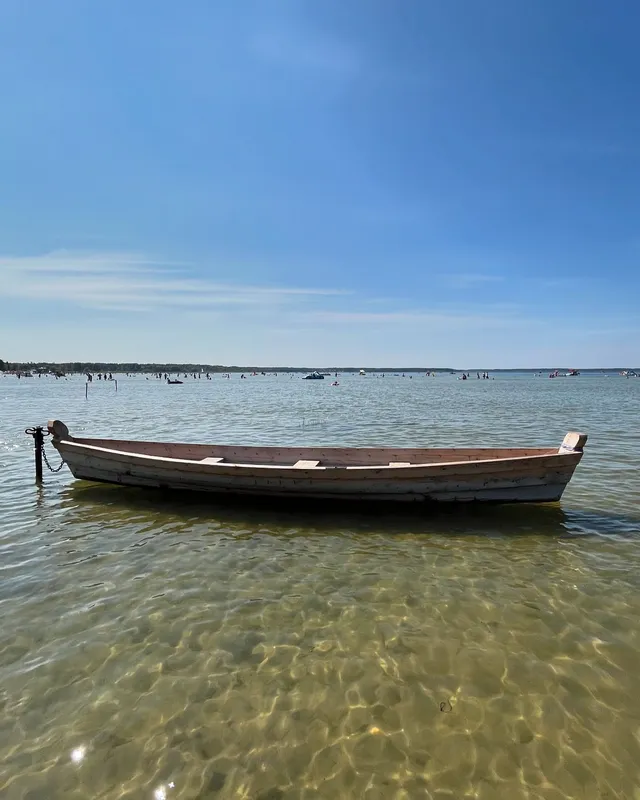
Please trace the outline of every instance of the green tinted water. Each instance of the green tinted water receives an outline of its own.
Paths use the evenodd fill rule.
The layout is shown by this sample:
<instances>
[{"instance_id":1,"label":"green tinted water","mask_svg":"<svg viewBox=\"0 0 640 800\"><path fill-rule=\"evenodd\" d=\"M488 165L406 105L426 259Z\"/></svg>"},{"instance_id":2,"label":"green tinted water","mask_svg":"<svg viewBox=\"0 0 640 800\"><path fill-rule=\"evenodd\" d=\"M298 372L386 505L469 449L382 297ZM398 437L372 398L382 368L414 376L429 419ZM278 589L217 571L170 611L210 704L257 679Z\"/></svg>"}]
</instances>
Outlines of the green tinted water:
<instances>
[{"instance_id":1,"label":"green tinted water","mask_svg":"<svg viewBox=\"0 0 640 800\"><path fill-rule=\"evenodd\" d=\"M590 798L640 798L640 481L638 477L640 380L588 377L555 381L522 375L462 383L452 378L340 377L340 387L283 376L191 382L174 388L142 377L91 385L85 402L83 380L0 378L0 793L3 798L169 798ZM482 445L559 444L568 429L584 429L591 435L585 457L560 506L465 509L434 514L327 512L232 506L75 482L66 470L34 489L31 444L22 430L55 415L77 434L245 443L314 444Z\"/></svg>"}]
</instances>

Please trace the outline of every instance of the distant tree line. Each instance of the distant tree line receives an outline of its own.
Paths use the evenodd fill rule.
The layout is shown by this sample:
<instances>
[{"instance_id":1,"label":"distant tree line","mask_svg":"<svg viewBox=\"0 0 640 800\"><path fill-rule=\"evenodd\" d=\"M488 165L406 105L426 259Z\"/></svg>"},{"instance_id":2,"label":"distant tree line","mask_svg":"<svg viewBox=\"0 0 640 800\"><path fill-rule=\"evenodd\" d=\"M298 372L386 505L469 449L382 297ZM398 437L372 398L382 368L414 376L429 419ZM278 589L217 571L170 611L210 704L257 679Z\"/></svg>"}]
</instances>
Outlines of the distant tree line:
<instances>
[{"instance_id":1,"label":"distant tree line","mask_svg":"<svg viewBox=\"0 0 640 800\"><path fill-rule=\"evenodd\" d=\"M6 362L0 358L0 371L45 371L71 373L103 372L120 373L192 373L201 371L215 373L258 372L280 372L285 373L315 370L318 366L254 366L220 365L188 363L141 363L101 362ZM420 372L425 371L452 372L452 368L414 367L384 367L371 368L365 367L367 372ZM357 372L361 367L334 367L322 367L326 372Z\"/></svg>"},{"instance_id":2,"label":"distant tree line","mask_svg":"<svg viewBox=\"0 0 640 800\"><path fill-rule=\"evenodd\" d=\"M142 374L165 373L192 373L197 372L222 373L275 372L279 373L308 372L315 369L319 369L317 365L307 366L249 366L182 363L66 362L10 362L0 359L0 372L8 371L17 372L33 371L67 373L138 373ZM365 371L369 373L435 372L440 373L461 372L459 368L443 367L365 367ZM326 373L339 373L358 372L362 367L329 366L319 368ZM492 373L534 372L549 371L549 367L534 368L490 369ZM580 370L584 372L618 372L629 367L617 367L591 368ZM477 372L476 367L464 371ZM568 368L559 368L564 371Z\"/></svg>"}]
</instances>

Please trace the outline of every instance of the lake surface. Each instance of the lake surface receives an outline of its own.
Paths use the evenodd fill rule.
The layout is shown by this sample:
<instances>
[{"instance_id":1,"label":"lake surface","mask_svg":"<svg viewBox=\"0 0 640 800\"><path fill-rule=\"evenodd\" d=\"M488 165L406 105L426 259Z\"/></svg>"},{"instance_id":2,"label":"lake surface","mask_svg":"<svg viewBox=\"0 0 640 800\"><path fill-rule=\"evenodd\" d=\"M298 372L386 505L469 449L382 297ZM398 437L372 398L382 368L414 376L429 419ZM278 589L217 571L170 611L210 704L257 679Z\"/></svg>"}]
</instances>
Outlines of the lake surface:
<instances>
[{"instance_id":1,"label":"lake surface","mask_svg":"<svg viewBox=\"0 0 640 800\"><path fill-rule=\"evenodd\" d=\"M280 798L579 799L640 799L640 379L587 376L553 380L528 374L462 382L452 377L341 376L339 388L286 375L187 381L181 386L118 375L118 385L93 381L86 400L84 378L0 379L0 793L5 800ZM74 481L66 469L34 487L32 443L23 428L60 417L74 434L227 443L442 446L559 445L568 429L589 432L585 455L560 505L431 511L359 513L328 507L326 513L216 503ZM51 445L46 446L53 466L60 462Z\"/></svg>"}]
</instances>

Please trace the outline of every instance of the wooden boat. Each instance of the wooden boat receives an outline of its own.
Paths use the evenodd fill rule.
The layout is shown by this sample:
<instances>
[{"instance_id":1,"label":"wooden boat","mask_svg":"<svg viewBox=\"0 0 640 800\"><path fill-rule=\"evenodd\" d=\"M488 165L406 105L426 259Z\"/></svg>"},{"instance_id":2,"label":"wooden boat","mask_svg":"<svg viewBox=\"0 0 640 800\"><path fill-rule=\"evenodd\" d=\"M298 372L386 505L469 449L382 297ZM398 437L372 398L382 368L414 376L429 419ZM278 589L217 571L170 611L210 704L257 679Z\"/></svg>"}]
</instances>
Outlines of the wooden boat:
<instances>
[{"instance_id":1,"label":"wooden boat","mask_svg":"<svg viewBox=\"0 0 640 800\"><path fill-rule=\"evenodd\" d=\"M134 441L72 437L65 423L55 420L48 423L53 444L76 478L133 486L243 495L371 501L461 502L470 501L501 502L551 502L559 500L582 456L587 435L568 432L560 448L489 448L427 449L380 447L355 448L313 447L258 447Z\"/></svg>"}]
</instances>

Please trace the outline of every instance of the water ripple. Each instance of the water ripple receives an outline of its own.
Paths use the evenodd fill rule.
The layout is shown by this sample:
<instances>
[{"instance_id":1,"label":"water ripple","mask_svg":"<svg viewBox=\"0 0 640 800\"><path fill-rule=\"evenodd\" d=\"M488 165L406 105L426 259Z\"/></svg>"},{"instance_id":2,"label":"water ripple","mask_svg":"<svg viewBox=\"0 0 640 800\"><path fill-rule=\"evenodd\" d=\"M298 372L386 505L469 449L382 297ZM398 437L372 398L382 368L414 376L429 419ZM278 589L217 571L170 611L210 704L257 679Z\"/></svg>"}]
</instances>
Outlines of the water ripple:
<instances>
[{"instance_id":1,"label":"water ripple","mask_svg":"<svg viewBox=\"0 0 640 800\"><path fill-rule=\"evenodd\" d=\"M4 799L117 798L412 798L633 798L640 785L640 624L640 486L635 469L640 448L640 381L583 377L559 382L519 375L464 384L452 378L341 378L339 388L272 377L193 382L173 388L145 378L119 378L117 395L112 385L92 384L86 401L82 379L21 381L2 377L0 429L0 610L0 792ZM572 427L590 432L587 453L560 506L457 509L429 513L292 508L214 504L198 499L74 482L65 471L34 488L32 454L23 428L58 416L79 434L269 444L517 445L558 443Z\"/></svg>"}]
</instances>

